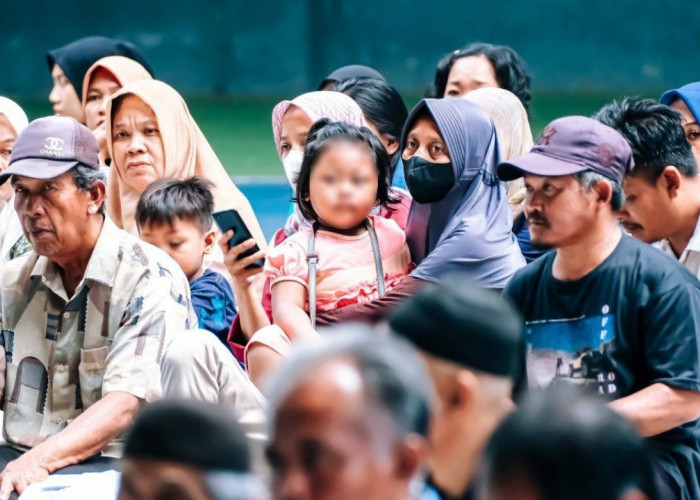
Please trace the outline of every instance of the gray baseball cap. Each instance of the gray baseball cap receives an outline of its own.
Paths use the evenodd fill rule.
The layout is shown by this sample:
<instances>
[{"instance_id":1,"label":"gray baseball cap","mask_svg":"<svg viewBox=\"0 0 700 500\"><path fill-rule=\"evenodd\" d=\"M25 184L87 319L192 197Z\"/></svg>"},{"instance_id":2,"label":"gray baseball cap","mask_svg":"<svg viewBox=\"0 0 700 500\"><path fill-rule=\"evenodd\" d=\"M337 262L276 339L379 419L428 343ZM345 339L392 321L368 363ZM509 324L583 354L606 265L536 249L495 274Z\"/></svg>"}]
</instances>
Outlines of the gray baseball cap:
<instances>
[{"instance_id":1,"label":"gray baseball cap","mask_svg":"<svg viewBox=\"0 0 700 500\"><path fill-rule=\"evenodd\" d=\"M53 116L33 120L19 136L14 144L8 168L0 176L0 185L13 175L18 175L38 179L47 179L59 176L78 165L82 165L96 170L100 168L99 161L99 147L96 139L90 130L73 118L60 116Z\"/></svg>"},{"instance_id":2,"label":"gray baseball cap","mask_svg":"<svg viewBox=\"0 0 700 500\"><path fill-rule=\"evenodd\" d=\"M547 125L529 153L502 163L498 166L498 176L506 182L529 174L540 176L562 176L584 171L593 171L621 184L625 177L634 167L632 152L629 144L619 132L591 118L580 116L570 116L555 120Z\"/></svg>"}]
</instances>

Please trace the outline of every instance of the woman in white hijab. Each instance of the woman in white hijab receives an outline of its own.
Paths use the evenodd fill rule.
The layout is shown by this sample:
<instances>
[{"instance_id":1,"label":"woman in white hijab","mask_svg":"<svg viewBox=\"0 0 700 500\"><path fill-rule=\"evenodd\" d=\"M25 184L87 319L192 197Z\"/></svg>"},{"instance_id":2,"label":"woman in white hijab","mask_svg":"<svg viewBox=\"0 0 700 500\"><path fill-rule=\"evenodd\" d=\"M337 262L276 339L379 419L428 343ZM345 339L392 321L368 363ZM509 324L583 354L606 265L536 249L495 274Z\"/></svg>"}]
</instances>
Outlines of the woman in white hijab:
<instances>
[{"instance_id":1,"label":"woman in white hijab","mask_svg":"<svg viewBox=\"0 0 700 500\"><path fill-rule=\"evenodd\" d=\"M14 209L14 192L9 181L0 186L0 246L0 277L6 262L28 251L31 247L24 237L20 222ZM10 99L0 96L0 173L6 169L9 163L13 145L19 135L28 124L28 118L20 106Z\"/></svg>"}]
</instances>

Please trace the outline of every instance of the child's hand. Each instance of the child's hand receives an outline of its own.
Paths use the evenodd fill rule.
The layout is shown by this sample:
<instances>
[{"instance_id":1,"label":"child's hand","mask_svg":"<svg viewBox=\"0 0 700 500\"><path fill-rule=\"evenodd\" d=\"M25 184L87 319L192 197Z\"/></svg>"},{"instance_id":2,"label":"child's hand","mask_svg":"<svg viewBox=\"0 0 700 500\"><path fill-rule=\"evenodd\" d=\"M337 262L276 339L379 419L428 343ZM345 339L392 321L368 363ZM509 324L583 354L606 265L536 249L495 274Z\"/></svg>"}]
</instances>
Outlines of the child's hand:
<instances>
[{"instance_id":1,"label":"child's hand","mask_svg":"<svg viewBox=\"0 0 700 500\"><path fill-rule=\"evenodd\" d=\"M245 288L254 284L257 276L263 271L262 267L247 269L245 268L258 260L265 258L265 252L261 250L249 256L239 260L238 257L247 250L255 246L256 243L254 239L247 240L232 248L229 248L228 243L234 234L234 230L230 230L220 237L219 243L224 255L224 263L229 272L239 287Z\"/></svg>"}]
</instances>

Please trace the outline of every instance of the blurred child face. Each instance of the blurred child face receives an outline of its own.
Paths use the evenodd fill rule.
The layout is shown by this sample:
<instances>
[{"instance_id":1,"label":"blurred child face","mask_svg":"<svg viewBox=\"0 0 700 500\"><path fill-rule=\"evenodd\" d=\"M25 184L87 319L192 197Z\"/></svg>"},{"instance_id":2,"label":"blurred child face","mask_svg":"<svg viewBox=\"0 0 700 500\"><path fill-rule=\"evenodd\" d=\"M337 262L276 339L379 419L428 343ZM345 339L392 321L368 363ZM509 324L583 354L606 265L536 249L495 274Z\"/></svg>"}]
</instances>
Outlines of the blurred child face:
<instances>
[{"instance_id":1,"label":"blurred child face","mask_svg":"<svg viewBox=\"0 0 700 500\"><path fill-rule=\"evenodd\" d=\"M202 264L204 254L210 252L215 243L215 234L213 230L203 233L196 221L179 218L172 218L172 224L155 224L147 223L139 228L140 236L142 240L161 249L173 258L183 271L187 278L191 282L200 277L204 270Z\"/></svg>"},{"instance_id":2,"label":"blurred child face","mask_svg":"<svg viewBox=\"0 0 700 500\"><path fill-rule=\"evenodd\" d=\"M372 209L377 203L378 177L377 168L368 147L362 144L340 140L328 146L312 167L309 186L309 200L322 225L343 231L355 230L369 215Z\"/></svg>"}]
</instances>

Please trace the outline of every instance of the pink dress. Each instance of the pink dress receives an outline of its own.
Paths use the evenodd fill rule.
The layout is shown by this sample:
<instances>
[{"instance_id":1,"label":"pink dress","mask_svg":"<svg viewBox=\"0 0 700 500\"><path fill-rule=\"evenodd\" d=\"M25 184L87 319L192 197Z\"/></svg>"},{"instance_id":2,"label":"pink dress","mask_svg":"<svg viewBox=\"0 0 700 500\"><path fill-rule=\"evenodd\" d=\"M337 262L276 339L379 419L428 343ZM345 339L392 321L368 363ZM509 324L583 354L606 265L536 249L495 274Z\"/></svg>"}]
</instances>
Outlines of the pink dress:
<instances>
[{"instance_id":1,"label":"pink dress","mask_svg":"<svg viewBox=\"0 0 700 500\"><path fill-rule=\"evenodd\" d=\"M353 237L319 229L316 234L316 252L318 256L317 273L317 311L327 311L358 303L371 301L379 297L375 262L369 233L367 231ZM295 281L308 288L308 271L307 252L311 229L304 228L268 251L268 255L265 265L265 272L272 286L281 281ZM412 269L411 259L404 232L395 221L381 217L370 216L379 243L387 292L400 283Z\"/></svg>"}]
</instances>

